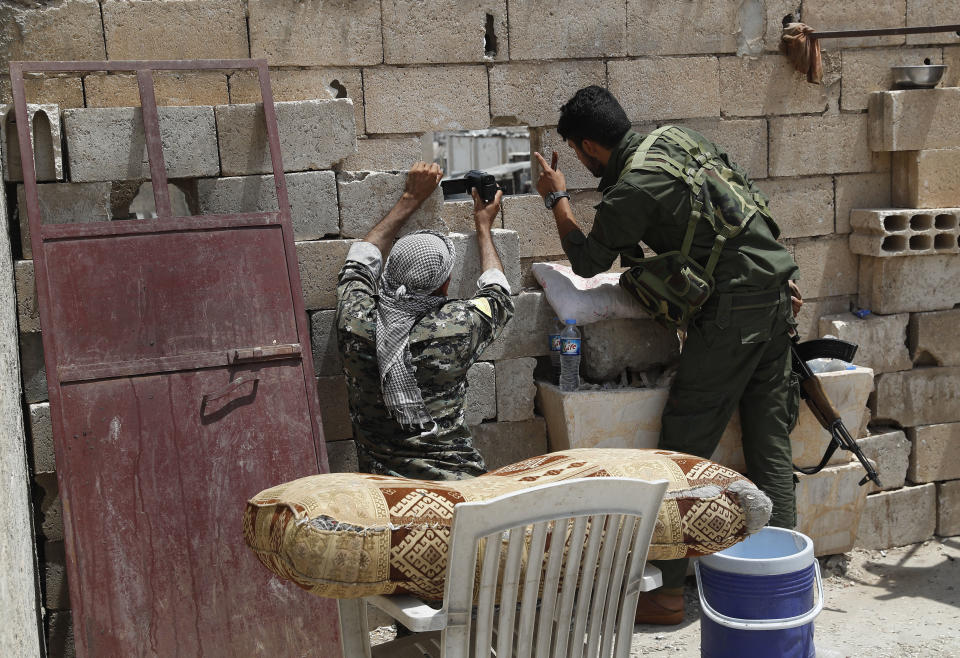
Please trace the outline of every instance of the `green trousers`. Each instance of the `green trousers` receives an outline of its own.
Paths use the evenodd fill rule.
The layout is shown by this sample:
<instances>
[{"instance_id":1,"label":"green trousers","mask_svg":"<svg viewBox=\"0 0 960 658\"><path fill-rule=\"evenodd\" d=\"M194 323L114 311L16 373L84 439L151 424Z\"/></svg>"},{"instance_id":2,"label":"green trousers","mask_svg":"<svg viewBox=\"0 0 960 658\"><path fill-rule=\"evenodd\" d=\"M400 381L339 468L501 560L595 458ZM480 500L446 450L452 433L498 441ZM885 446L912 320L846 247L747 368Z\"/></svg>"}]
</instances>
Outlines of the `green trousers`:
<instances>
[{"instance_id":1,"label":"green trousers","mask_svg":"<svg viewBox=\"0 0 960 658\"><path fill-rule=\"evenodd\" d=\"M785 289L751 296L719 295L700 311L689 327L678 368L663 415L659 447L709 458L713 453L734 411L740 409L743 449L748 477L772 499L773 507L770 525L792 528L796 522L795 488L789 434L796 422L799 400L799 386L792 375L789 330L795 326L788 293ZM664 588L682 587L688 560L653 561L662 571Z\"/></svg>"}]
</instances>

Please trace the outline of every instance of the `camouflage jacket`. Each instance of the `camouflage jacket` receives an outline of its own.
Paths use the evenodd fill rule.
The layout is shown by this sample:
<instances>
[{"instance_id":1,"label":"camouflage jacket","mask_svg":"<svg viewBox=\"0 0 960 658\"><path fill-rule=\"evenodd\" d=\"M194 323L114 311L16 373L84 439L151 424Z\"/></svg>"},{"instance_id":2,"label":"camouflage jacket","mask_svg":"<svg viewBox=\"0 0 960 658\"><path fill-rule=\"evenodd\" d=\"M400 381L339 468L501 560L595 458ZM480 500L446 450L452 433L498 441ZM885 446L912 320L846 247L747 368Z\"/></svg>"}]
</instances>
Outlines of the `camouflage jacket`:
<instances>
[{"instance_id":1,"label":"camouflage jacket","mask_svg":"<svg viewBox=\"0 0 960 658\"><path fill-rule=\"evenodd\" d=\"M387 413L382 399L375 338L377 289L382 266L382 255L375 246L364 241L352 246L339 276L336 327L347 383L350 412L361 470L369 473L433 480L460 479L485 473L484 461L474 446L463 416L467 371L491 342L497 338L514 312L509 285L501 271L493 269L484 272L478 281L478 291L472 299L450 301L418 322L410 334L410 346L417 381L427 408L439 428L436 435L421 435L419 431L404 428Z\"/></svg>"},{"instance_id":2,"label":"camouflage jacket","mask_svg":"<svg viewBox=\"0 0 960 658\"><path fill-rule=\"evenodd\" d=\"M657 253L679 250L686 230L691 209L691 195L688 186L681 180L661 171L622 171L645 136L629 130L612 152L599 186L602 195L589 237L576 228L565 236L562 245L576 274L587 277L608 270L618 255L634 258L642 257L641 241ZM754 292L774 289L797 277L797 266L786 248L776 241L780 231L771 217L762 215L753 219L739 235L727 241L713 274L718 292ZM702 265L707 262L716 234L707 221L699 221L689 255ZM755 188L746 173L734 163L724 151L695 131L682 127L685 134L696 142L701 151L721 158L751 189ZM689 157L679 146L662 139L649 150L648 157L656 157L658 150L680 162Z\"/></svg>"}]
</instances>

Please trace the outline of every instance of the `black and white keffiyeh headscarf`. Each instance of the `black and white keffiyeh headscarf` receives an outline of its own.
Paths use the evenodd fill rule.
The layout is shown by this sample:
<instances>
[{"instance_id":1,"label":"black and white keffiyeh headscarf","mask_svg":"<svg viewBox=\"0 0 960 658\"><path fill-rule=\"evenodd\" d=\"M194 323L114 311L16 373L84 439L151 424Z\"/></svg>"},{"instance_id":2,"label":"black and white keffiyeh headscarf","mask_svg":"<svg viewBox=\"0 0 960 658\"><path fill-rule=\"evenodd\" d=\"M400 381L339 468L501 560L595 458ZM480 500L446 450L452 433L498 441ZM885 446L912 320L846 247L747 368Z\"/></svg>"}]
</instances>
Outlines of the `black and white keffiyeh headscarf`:
<instances>
[{"instance_id":1,"label":"black and white keffiyeh headscarf","mask_svg":"<svg viewBox=\"0 0 960 658\"><path fill-rule=\"evenodd\" d=\"M409 343L410 333L415 323L427 314L440 308L446 301L446 297L431 295L450 277L455 261L455 249L452 241L442 234L423 229L404 237L396 242L386 262L380 283L375 334L379 369L383 398L388 411L397 421L406 426L418 425L422 428L432 422L415 379Z\"/></svg>"}]
</instances>

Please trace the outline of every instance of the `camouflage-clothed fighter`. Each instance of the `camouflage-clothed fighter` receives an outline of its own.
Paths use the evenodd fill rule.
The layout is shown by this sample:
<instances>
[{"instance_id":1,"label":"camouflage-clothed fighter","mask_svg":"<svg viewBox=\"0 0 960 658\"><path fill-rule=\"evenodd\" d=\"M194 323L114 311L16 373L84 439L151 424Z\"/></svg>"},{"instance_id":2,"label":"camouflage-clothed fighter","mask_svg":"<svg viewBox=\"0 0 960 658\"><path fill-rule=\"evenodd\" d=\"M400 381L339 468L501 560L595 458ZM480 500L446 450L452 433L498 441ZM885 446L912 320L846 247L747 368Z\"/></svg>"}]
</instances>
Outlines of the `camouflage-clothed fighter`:
<instances>
[{"instance_id":1,"label":"camouflage-clothed fighter","mask_svg":"<svg viewBox=\"0 0 960 658\"><path fill-rule=\"evenodd\" d=\"M397 299L413 289L415 262L397 275L396 281L389 280L392 259L395 263L405 245L435 243L442 252L443 237L419 233L398 240L385 274L383 261L397 232L410 215L434 190L442 174L436 165L416 164L408 175L407 188L399 203L364 239L351 247L339 277L337 320L338 341L346 374L352 423L361 468L364 472L431 480L459 479L485 473L483 458L475 448L463 417L467 372L486 347L498 336L514 312L509 287L490 236L491 224L499 209L501 193L487 206L475 196L475 220L483 272L473 299L445 301L449 270L440 275L447 279L420 296L422 303L435 308L412 320L413 327L399 330L409 346L409 362L398 359L395 371L412 373L409 392L414 400L409 405L395 404L383 355L383 334L378 342L377 333L397 329L384 326L383 299L399 285L404 286ZM418 252L414 261L423 260ZM420 404L414 389L419 389Z\"/></svg>"}]
</instances>

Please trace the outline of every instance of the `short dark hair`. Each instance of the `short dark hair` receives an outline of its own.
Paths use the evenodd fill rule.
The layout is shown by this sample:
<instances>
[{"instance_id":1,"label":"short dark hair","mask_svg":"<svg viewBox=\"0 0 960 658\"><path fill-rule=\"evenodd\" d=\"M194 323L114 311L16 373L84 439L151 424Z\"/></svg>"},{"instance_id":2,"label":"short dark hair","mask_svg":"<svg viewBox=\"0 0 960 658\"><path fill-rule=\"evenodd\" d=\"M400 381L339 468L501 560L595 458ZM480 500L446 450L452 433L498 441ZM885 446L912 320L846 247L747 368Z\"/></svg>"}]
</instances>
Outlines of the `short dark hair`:
<instances>
[{"instance_id":1,"label":"short dark hair","mask_svg":"<svg viewBox=\"0 0 960 658\"><path fill-rule=\"evenodd\" d=\"M613 95L605 88L594 85L579 89L571 99L561 107L557 130L564 139L570 139L580 147L583 139L589 139L607 148L613 148L622 138L631 127L630 121L622 107Z\"/></svg>"}]
</instances>

